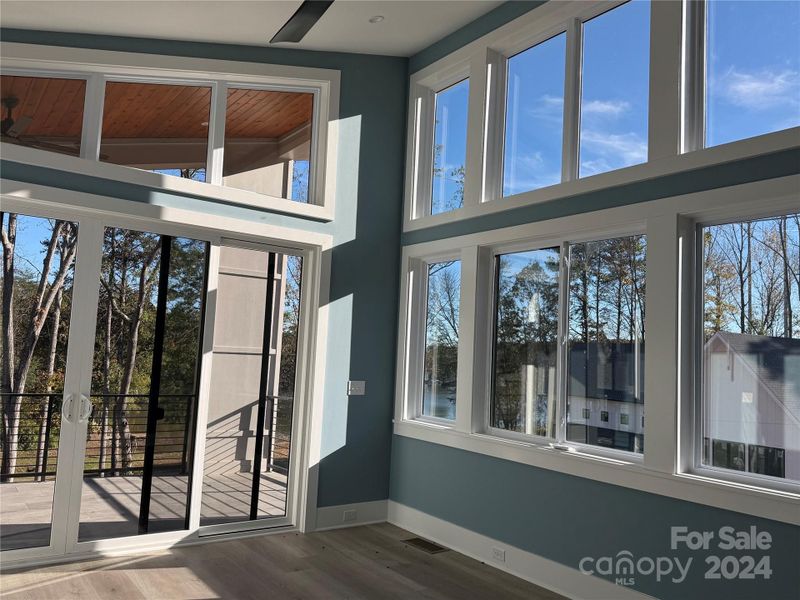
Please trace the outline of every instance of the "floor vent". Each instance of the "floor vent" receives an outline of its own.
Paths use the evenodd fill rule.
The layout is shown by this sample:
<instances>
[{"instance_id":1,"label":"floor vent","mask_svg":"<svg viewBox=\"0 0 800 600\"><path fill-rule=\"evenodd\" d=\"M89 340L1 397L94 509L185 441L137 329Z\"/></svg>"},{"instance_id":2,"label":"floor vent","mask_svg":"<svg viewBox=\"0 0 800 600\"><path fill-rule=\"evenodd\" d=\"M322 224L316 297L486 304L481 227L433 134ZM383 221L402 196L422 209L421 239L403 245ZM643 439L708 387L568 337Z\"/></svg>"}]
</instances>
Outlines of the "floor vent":
<instances>
[{"instance_id":1,"label":"floor vent","mask_svg":"<svg viewBox=\"0 0 800 600\"><path fill-rule=\"evenodd\" d=\"M448 551L449 549L433 542L424 539L419 537L415 537L410 539L404 540L405 543L429 554L436 554Z\"/></svg>"}]
</instances>

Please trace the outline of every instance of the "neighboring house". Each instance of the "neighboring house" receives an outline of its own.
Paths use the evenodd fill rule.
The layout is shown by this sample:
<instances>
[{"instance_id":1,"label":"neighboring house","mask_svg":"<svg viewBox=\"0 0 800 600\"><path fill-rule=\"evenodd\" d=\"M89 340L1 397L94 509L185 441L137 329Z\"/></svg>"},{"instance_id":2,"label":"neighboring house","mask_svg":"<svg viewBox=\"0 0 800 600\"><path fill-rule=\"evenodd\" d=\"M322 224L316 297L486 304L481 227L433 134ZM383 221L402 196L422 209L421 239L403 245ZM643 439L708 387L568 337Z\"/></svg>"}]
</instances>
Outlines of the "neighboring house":
<instances>
[{"instance_id":1,"label":"neighboring house","mask_svg":"<svg viewBox=\"0 0 800 600\"><path fill-rule=\"evenodd\" d=\"M706 344L704 349L705 367L703 386L708 411L704 418L705 457L714 466L793 479L800 479L800 340L792 339L718 332Z\"/></svg>"},{"instance_id":2,"label":"neighboring house","mask_svg":"<svg viewBox=\"0 0 800 600\"><path fill-rule=\"evenodd\" d=\"M642 452L644 441L644 343L624 341L603 341L605 342L571 343L569 352L568 419L567 440L623 450Z\"/></svg>"}]
</instances>

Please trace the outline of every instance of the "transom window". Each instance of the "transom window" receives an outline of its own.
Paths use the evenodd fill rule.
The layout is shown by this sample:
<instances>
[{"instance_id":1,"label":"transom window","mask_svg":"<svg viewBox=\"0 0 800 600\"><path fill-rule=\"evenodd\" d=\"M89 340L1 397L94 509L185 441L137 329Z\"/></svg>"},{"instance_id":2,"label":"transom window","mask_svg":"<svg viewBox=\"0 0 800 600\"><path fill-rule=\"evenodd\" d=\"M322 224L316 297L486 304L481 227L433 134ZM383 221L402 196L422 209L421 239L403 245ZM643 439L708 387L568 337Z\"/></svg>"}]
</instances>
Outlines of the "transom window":
<instances>
[{"instance_id":1,"label":"transom window","mask_svg":"<svg viewBox=\"0 0 800 600\"><path fill-rule=\"evenodd\" d=\"M695 0L684 2L594 1L546 4L412 75L409 126L406 229L412 230L550 201L558 201L613 185L623 185L792 147L796 141L786 134L765 136L800 126L800 3L780 0L749 1ZM732 150L710 151L713 146L742 141Z\"/></svg>"},{"instance_id":2,"label":"transom window","mask_svg":"<svg viewBox=\"0 0 800 600\"><path fill-rule=\"evenodd\" d=\"M291 200L299 214L332 219L332 206L326 198L325 165L328 149L328 123L338 103L332 102L331 93L338 88L337 76L319 69L298 69L297 79L272 75L241 75L242 80L219 78L213 73L186 70L186 79L137 71L137 67L75 63L70 71L58 74L59 63L36 58L37 67L19 66L13 56L5 59L0 88L2 103L2 142L50 153L39 155L21 154L17 160L102 177L109 177L156 188L163 187L248 205L277 208L282 200ZM95 166L67 163L51 154L79 157L95 162L124 166L157 174L160 178ZM228 192L204 190L196 182L226 187ZM453 123L451 130L461 130L463 147L463 125ZM322 205L326 211L300 205ZM304 74L319 79L303 79Z\"/></svg>"},{"instance_id":3,"label":"transom window","mask_svg":"<svg viewBox=\"0 0 800 600\"><path fill-rule=\"evenodd\" d=\"M565 32L507 59L506 117L503 174L503 196L508 196L562 182L562 162L566 34Z\"/></svg>"},{"instance_id":4,"label":"transom window","mask_svg":"<svg viewBox=\"0 0 800 600\"><path fill-rule=\"evenodd\" d=\"M1 75L0 80L0 98L2 105L2 142L73 156L81 156L82 129L87 81L81 79Z\"/></svg>"},{"instance_id":5,"label":"transom window","mask_svg":"<svg viewBox=\"0 0 800 600\"><path fill-rule=\"evenodd\" d=\"M579 176L584 177L647 161L648 127L650 2L646 0L632 0L583 24L583 66L581 71L580 142Z\"/></svg>"},{"instance_id":6,"label":"transom window","mask_svg":"<svg viewBox=\"0 0 800 600\"><path fill-rule=\"evenodd\" d=\"M800 2L779 0L727 2L715 0L706 2L706 68L705 145L709 147L800 125L800 11Z\"/></svg>"},{"instance_id":7,"label":"transom window","mask_svg":"<svg viewBox=\"0 0 800 600\"><path fill-rule=\"evenodd\" d=\"M211 87L197 86L109 81L106 85L99 159L103 162L129 166L198 181L206 181L209 123L211 104Z\"/></svg>"},{"instance_id":8,"label":"transom window","mask_svg":"<svg viewBox=\"0 0 800 600\"><path fill-rule=\"evenodd\" d=\"M433 159L431 205L431 215L460 208L463 204L466 161L466 141L469 80L465 79L435 94L435 115L433 145Z\"/></svg>"}]
</instances>

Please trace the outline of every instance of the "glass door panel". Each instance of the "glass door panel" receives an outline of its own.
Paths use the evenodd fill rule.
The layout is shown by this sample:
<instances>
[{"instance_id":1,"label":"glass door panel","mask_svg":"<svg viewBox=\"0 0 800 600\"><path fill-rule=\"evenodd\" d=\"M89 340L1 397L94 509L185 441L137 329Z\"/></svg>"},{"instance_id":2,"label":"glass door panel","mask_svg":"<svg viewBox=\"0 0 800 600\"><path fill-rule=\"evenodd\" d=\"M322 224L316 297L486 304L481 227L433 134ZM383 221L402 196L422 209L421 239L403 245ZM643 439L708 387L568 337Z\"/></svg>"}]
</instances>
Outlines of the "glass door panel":
<instances>
[{"instance_id":1,"label":"glass door panel","mask_svg":"<svg viewBox=\"0 0 800 600\"><path fill-rule=\"evenodd\" d=\"M106 228L104 236L91 391L92 412L86 433L78 542L184 529L188 526L189 475L191 466L205 282L207 242L118 228Z\"/></svg>"},{"instance_id":2,"label":"glass door panel","mask_svg":"<svg viewBox=\"0 0 800 600\"><path fill-rule=\"evenodd\" d=\"M265 248L221 246L209 404L206 436L200 525L240 522L286 515L300 301L302 257L276 253Z\"/></svg>"},{"instance_id":3,"label":"glass door panel","mask_svg":"<svg viewBox=\"0 0 800 600\"><path fill-rule=\"evenodd\" d=\"M6 212L0 213L3 251L2 281L0 285L0 443L0 547L3 551L50 546L53 531L55 483L59 468L58 453L62 435L62 400L67 369L66 352L72 318L72 304L78 233L78 223Z\"/></svg>"}]
</instances>

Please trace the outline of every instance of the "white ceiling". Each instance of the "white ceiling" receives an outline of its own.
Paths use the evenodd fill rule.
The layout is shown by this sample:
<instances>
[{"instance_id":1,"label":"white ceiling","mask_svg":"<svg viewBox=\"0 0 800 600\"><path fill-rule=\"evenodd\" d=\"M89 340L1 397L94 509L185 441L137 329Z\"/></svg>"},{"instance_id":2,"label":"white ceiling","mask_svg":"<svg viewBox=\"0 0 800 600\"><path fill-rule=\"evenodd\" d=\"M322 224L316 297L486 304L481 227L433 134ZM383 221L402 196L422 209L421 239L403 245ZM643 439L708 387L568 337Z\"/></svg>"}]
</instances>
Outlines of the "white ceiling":
<instances>
[{"instance_id":1,"label":"white ceiling","mask_svg":"<svg viewBox=\"0 0 800 600\"><path fill-rule=\"evenodd\" d=\"M0 23L3 27L99 34L256 45L269 45L269 40L301 4L301 0L220 0L214 1L180 0L159 1L101 0L88 1L58 0L36 1L2 0ZM322 50L410 56L499 5L501 1L467 0L336 0L300 44L281 43L273 46ZM381 23L372 24L368 20L377 14L386 17Z\"/></svg>"}]
</instances>

